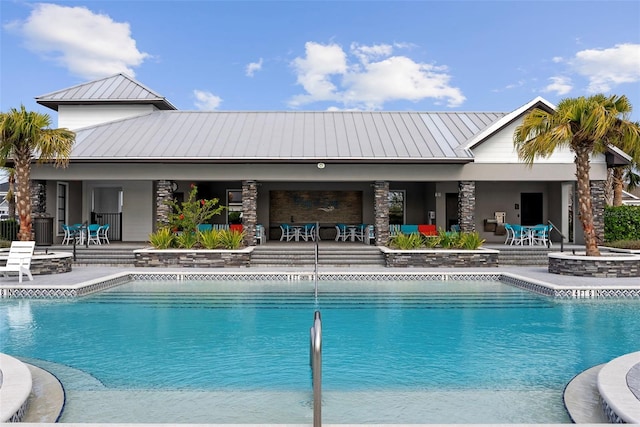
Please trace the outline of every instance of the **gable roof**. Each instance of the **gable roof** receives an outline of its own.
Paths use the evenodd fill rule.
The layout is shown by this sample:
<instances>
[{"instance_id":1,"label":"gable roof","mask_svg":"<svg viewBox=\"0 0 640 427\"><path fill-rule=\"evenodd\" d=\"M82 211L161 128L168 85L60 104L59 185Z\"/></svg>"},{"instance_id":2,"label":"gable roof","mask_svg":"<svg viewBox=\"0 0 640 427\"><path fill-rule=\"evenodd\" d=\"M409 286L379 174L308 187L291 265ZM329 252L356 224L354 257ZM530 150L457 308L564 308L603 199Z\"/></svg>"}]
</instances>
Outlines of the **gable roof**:
<instances>
[{"instance_id":1,"label":"gable roof","mask_svg":"<svg viewBox=\"0 0 640 427\"><path fill-rule=\"evenodd\" d=\"M70 158L71 162L138 162L142 161L239 162L306 162L327 161L342 162L361 161L375 163L465 163L473 161L472 154L463 148L463 144L475 135L503 118L506 113L474 113L452 112L429 113L411 112L213 112L188 111L156 111L148 114L88 127L76 131L76 140Z\"/></svg>"},{"instance_id":2,"label":"gable roof","mask_svg":"<svg viewBox=\"0 0 640 427\"><path fill-rule=\"evenodd\" d=\"M527 112L535 108L539 108L550 112L555 110L557 108L548 101L541 97L536 97L536 98L503 117L495 122L493 124L477 134L467 143L465 148L470 150L472 149L486 140L491 136L511 123Z\"/></svg>"},{"instance_id":3,"label":"gable roof","mask_svg":"<svg viewBox=\"0 0 640 427\"><path fill-rule=\"evenodd\" d=\"M123 73L56 91L36 97L36 102L47 107L57 111L59 105L65 104L70 105L80 105L113 103L126 104L152 104L161 110L177 110L172 104L162 96Z\"/></svg>"}]
</instances>

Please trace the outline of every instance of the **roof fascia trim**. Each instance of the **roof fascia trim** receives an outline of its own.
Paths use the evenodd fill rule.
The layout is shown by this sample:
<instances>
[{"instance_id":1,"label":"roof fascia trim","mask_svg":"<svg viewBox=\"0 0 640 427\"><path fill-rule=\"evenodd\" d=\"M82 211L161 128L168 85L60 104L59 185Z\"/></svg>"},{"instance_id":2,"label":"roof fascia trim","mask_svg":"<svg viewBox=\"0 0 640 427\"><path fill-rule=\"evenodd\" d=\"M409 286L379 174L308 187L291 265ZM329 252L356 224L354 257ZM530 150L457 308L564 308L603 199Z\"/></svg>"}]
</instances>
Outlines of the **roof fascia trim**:
<instances>
[{"instance_id":1,"label":"roof fascia trim","mask_svg":"<svg viewBox=\"0 0 640 427\"><path fill-rule=\"evenodd\" d=\"M556 106L543 98L539 96L531 101L503 117L473 137L464 148L467 150L471 150L483 142L492 135L531 109L541 104L552 110L556 110Z\"/></svg>"}]
</instances>

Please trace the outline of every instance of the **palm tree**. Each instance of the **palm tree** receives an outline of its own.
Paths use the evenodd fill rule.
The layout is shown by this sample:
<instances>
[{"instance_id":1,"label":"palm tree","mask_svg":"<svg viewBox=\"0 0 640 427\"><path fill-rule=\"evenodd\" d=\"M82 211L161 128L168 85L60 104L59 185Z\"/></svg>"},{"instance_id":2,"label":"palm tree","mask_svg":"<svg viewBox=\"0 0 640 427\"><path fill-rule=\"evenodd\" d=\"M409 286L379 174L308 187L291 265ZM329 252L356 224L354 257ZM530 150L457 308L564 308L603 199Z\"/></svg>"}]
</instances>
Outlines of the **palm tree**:
<instances>
[{"instance_id":1,"label":"palm tree","mask_svg":"<svg viewBox=\"0 0 640 427\"><path fill-rule=\"evenodd\" d=\"M32 229L31 206L31 190L30 186L31 172L31 162L37 156L38 162L46 162L53 161L56 167L64 167L68 165L70 153L75 139L75 134L67 129L49 129L51 121L49 115L36 112L27 111L23 105L18 109L12 108L6 113L0 113L0 162L4 165L9 158L13 160L16 177L17 188L16 195L17 207L20 223L19 240L31 240Z\"/></svg>"},{"instance_id":2,"label":"palm tree","mask_svg":"<svg viewBox=\"0 0 640 427\"><path fill-rule=\"evenodd\" d=\"M531 166L536 157L549 157L557 148L568 147L575 155L579 215L585 238L586 256L600 256L593 219L592 201L590 191L590 159L592 155L604 153L609 145L614 145L626 152L636 149L640 141L640 127L627 119L633 108L625 96L606 96L601 93L590 97L568 98L561 101L554 112L548 112L537 108L529 112L514 132L514 143L520 158Z\"/></svg>"}]
</instances>

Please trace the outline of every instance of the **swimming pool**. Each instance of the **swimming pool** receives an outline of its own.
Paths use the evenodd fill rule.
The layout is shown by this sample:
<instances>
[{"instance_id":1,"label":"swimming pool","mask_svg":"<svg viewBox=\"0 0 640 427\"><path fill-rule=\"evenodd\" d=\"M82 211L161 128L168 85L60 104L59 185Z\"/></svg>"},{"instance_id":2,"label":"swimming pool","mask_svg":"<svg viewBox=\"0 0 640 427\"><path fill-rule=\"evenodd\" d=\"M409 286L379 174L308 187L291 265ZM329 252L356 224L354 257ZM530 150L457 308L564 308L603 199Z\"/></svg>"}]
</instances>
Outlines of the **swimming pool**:
<instances>
[{"instance_id":1,"label":"swimming pool","mask_svg":"<svg viewBox=\"0 0 640 427\"><path fill-rule=\"evenodd\" d=\"M88 297L70 300L5 300L0 307L0 351L33 361L54 372L63 382L68 396L62 422L309 423L313 416L309 359L309 330L315 309L323 312L323 420L328 423L556 423L569 421L562 405L562 391L567 382L580 371L638 349L640 337L639 301L560 301L533 294L496 281L449 281L441 282L323 282L316 301L311 282L134 282Z\"/></svg>"}]
</instances>

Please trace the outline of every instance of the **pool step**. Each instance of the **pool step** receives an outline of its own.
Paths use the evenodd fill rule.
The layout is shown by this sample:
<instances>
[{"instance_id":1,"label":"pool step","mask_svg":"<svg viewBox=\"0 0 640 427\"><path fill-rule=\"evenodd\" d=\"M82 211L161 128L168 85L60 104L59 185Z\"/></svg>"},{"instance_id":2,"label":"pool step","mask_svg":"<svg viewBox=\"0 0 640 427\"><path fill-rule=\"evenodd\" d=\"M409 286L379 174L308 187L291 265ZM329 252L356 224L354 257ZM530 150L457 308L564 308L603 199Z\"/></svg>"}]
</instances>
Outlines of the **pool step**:
<instances>
[{"instance_id":1,"label":"pool step","mask_svg":"<svg viewBox=\"0 0 640 427\"><path fill-rule=\"evenodd\" d=\"M527 247L523 248L516 248L509 246L504 248L499 248L500 251L498 259L498 264L501 266L509 265L526 266L548 266L548 253L555 250L553 248L549 249L544 247L536 248L531 248Z\"/></svg>"},{"instance_id":2,"label":"pool step","mask_svg":"<svg viewBox=\"0 0 640 427\"><path fill-rule=\"evenodd\" d=\"M384 259L383 255L377 247L358 244L347 247L343 245L329 246L320 245L318 255L318 264L326 266L344 266L361 265L384 266ZM251 266L314 266L315 249L313 245L304 245L300 244L297 246L282 246L278 245L270 246L259 246L255 248L251 256Z\"/></svg>"}]
</instances>

